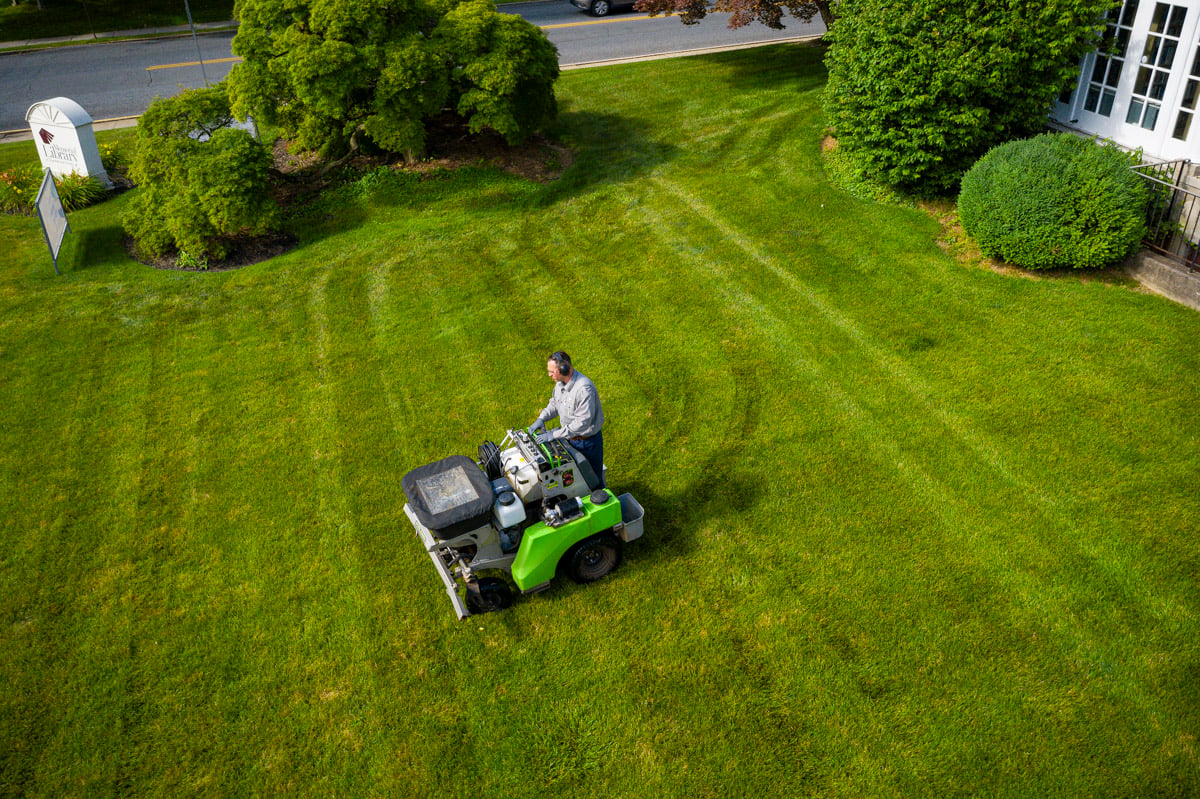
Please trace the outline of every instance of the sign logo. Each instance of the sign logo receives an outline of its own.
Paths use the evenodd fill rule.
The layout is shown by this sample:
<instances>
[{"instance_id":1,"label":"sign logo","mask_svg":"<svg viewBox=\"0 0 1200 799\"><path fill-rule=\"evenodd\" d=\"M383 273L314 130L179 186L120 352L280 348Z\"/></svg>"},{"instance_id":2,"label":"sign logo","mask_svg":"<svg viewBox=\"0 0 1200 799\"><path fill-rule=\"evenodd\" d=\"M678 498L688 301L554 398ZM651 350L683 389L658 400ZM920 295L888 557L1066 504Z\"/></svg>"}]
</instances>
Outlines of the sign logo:
<instances>
[{"instance_id":1,"label":"sign logo","mask_svg":"<svg viewBox=\"0 0 1200 799\"><path fill-rule=\"evenodd\" d=\"M39 130L39 136L44 144L50 144L54 138L54 134L43 128Z\"/></svg>"}]
</instances>

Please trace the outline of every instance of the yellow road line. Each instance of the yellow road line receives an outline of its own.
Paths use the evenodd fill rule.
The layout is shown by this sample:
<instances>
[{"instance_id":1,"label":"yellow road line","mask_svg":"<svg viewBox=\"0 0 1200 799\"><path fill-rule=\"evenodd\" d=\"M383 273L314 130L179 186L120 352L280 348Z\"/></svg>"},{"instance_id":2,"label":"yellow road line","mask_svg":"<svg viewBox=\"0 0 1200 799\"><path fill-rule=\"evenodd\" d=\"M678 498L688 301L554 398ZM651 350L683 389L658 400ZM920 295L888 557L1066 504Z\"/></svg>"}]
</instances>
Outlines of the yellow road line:
<instances>
[{"instance_id":1,"label":"yellow road line","mask_svg":"<svg viewBox=\"0 0 1200 799\"><path fill-rule=\"evenodd\" d=\"M148 71L164 69L198 66L202 62L196 61L184 62L169 64L150 66L144 68ZM203 63L207 64L241 62L242 57L228 57L230 58L206 59Z\"/></svg>"},{"instance_id":2,"label":"yellow road line","mask_svg":"<svg viewBox=\"0 0 1200 799\"><path fill-rule=\"evenodd\" d=\"M608 24L639 20L660 19L666 19L666 16L657 17L643 16L624 16L616 18L587 20L578 22L538 26L544 30L557 29L588 25ZM200 61L190 61L177 63L151 66L144 68L148 71L176 68L194 67L200 65ZM231 57L205 60L204 64L215 63L232 63L241 61L241 57Z\"/></svg>"},{"instance_id":3,"label":"yellow road line","mask_svg":"<svg viewBox=\"0 0 1200 799\"><path fill-rule=\"evenodd\" d=\"M543 30L566 28L586 25L607 24L639 20L662 19L666 19L666 16L654 17L643 15L641 16L627 16L615 18L599 19L569 23L564 23L551 25L539 26Z\"/></svg>"}]
</instances>

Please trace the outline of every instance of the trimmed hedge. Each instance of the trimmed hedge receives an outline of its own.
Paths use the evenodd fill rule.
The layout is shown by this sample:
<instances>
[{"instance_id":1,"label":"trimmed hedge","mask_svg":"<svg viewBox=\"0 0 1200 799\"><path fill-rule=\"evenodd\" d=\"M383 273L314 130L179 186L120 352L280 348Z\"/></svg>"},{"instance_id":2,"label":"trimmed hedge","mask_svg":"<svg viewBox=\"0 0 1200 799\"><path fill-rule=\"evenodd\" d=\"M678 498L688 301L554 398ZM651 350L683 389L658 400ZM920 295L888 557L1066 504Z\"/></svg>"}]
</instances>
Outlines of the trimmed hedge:
<instances>
[{"instance_id":1,"label":"trimmed hedge","mask_svg":"<svg viewBox=\"0 0 1200 799\"><path fill-rule=\"evenodd\" d=\"M1131 156L1119 150L1068 134L1044 134L1034 138L1006 143L992 149L964 175L958 200L959 214L964 228L986 254L1022 268L1041 269L1064 267L1097 268L1117 262L1137 248L1145 232L1144 213L1149 191L1143 180L1130 170Z\"/></svg>"}]
</instances>

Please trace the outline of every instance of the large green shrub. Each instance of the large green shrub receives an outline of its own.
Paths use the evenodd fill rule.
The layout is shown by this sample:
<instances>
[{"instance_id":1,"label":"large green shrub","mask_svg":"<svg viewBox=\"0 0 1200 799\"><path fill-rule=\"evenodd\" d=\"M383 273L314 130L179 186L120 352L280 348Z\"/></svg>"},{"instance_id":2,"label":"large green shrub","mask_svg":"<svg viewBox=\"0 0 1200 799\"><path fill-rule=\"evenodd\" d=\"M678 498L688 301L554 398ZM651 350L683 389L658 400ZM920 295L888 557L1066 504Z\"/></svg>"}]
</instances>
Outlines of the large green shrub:
<instances>
[{"instance_id":1,"label":"large green shrub","mask_svg":"<svg viewBox=\"0 0 1200 799\"><path fill-rule=\"evenodd\" d=\"M1115 148L1066 134L1044 134L1031 139L1007 143L991 150L964 175L958 202L960 218L966 231L976 240L984 253L1018 266L1035 269L1062 267L1093 268L1117 262L1137 247L1145 231L1144 212L1149 192L1143 180L1130 170L1131 157Z\"/></svg>"},{"instance_id":2,"label":"large green shrub","mask_svg":"<svg viewBox=\"0 0 1200 799\"><path fill-rule=\"evenodd\" d=\"M831 44L826 59L829 77L824 97L827 116L839 141L865 176L918 194L938 194L953 190L964 172L991 146L1037 133L1043 127L1052 99L1077 76L1080 57L1096 47L1111 0L1012 0L1000 4L989 0L844 0L838 6L837 22L825 39Z\"/></svg>"},{"instance_id":3,"label":"large green shrub","mask_svg":"<svg viewBox=\"0 0 1200 799\"><path fill-rule=\"evenodd\" d=\"M336 157L357 149L365 136L382 148L413 158L424 150L428 122L447 112L461 117L473 132L490 128L517 144L553 118L556 109L552 86L559 73L556 49L536 26L519 17L497 13L493 0L239 0L236 9L240 23L232 51L244 59L232 69L228 82L235 112L274 126L297 147Z\"/></svg>"},{"instance_id":4,"label":"large green shrub","mask_svg":"<svg viewBox=\"0 0 1200 799\"><path fill-rule=\"evenodd\" d=\"M519 143L555 115L557 108L552 86L559 72L557 51L540 30L518 16L496 13L492 0L468 0L449 11L438 24L435 35L449 69L450 102L457 114L466 120L473 134L489 128L502 135L510 145Z\"/></svg>"},{"instance_id":5,"label":"large green shrub","mask_svg":"<svg viewBox=\"0 0 1200 799\"><path fill-rule=\"evenodd\" d=\"M138 122L136 152L130 166L130 177L139 187L122 222L144 256L163 256L175 250L195 258L224 257L230 236L268 233L278 220L278 210L268 192L271 154L246 131L229 127L234 122L223 84L206 89L187 91L171 98L155 100Z\"/></svg>"}]
</instances>

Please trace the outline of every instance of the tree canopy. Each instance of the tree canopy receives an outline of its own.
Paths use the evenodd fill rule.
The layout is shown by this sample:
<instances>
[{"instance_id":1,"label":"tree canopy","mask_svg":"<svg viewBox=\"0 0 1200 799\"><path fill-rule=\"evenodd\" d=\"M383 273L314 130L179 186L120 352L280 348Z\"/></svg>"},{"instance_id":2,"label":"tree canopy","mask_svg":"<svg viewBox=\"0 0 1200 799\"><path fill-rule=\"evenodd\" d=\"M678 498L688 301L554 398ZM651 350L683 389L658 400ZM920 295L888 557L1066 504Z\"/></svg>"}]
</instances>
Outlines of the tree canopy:
<instances>
[{"instance_id":1,"label":"tree canopy","mask_svg":"<svg viewBox=\"0 0 1200 799\"><path fill-rule=\"evenodd\" d=\"M710 13L730 13L728 25L732 30L756 21L776 30L785 28L783 21L784 12L806 23L819 15L829 29L833 24L833 7L840 0L638 0L635 6L637 10L656 14L678 14L684 24L697 24Z\"/></svg>"},{"instance_id":2,"label":"tree canopy","mask_svg":"<svg viewBox=\"0 0 1200 799\"><path fill-rule=\"evenodd\" d=\"M986 0L914 0L900 5L886 0L844 0L839 4L837 24L826 38L830 45L826 60L829 76L825 94L825 110L840 144L864 174L916 193L940 193L954 188L966 170L992 145L1032 135L1042 130L1053 98L1076 78L1081 57L1097 46L1111 0L1064 0L1049 5L1041 0L1014 0L999 4Z\"/></svg>"},{"instance_id":3,"label":"tree canopy","mask_svg":"<svg viewBox=\"0 0 1200 799\"><path fill-rule=\"evenodd\" d=\"M243 58L228 78L234 113L275 124L299 147L335 156L356 148L364 136L385 149L414 156L424 149L428 121L446 112L458 116L475 132L492 129L515 145L553 117L556 107L552 86L558 75L557 50L536 27L521 18L497 13L493 0L239 0L236 10L240 23L232 51Z\"/></svg>"}]
</instances>

